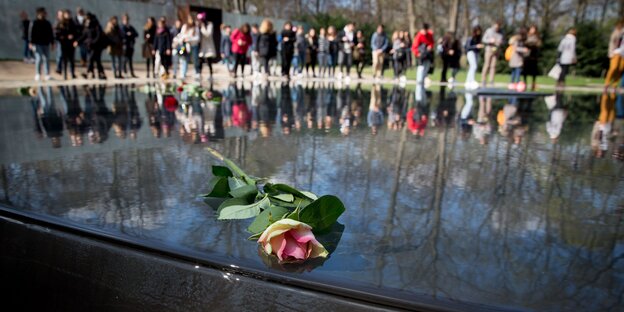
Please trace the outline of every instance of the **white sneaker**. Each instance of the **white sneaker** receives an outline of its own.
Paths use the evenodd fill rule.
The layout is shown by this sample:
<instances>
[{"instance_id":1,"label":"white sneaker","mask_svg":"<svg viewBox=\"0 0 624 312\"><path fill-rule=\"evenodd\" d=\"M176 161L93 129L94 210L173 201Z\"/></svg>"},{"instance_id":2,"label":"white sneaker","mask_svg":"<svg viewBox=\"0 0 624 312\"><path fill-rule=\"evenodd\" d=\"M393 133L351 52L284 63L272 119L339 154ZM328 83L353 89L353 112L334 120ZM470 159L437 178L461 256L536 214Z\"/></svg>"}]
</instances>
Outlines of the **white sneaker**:
<instances>
[{"instance_id":1,"label":"white sneaker","mask_svg":"<svg viewBox=\"0 0 624 312\"><path fill-rule=\"evenodd\" d=\"M406 77L407 76L403 75L399 77L399 81L403 83L407 82L406 81Z\"/></svg>"},{"instance_id":2,"label":"white sneaker","mask_svg":"<svg viewBox=\"0 0 624 312\"><path fill-rule=\"evenodd\" d=\"M36 74L34 78L35 81L40 81L41 80L41 76L38 74Z\"/></svg>"},{"instance_id":3,"label":"white sneaker","mask_svg":"<svg viewBox=\"0 0 624 312\"><path fill-rule=\"evenodd\" d=\"M448 79L448 84L452 86L454 83L454 77L453 79L452 77Z\"/></svg>"},{"instance_id":4,"label":"white sneaker","mask_svg":"<svg viewBox=\"0 0 624 312\"><path fill-rule=\"evenodd\" d=\"M429 88L431 85L431 79L429 77L425 77L424 82L424 86L425 88Z\"/></svg>"},{"instance_id":5,"label":"white sneaker","mask_svg":"<svg viewBox=\"0 0 624 312\"><path fill-rule=\"evenodd\" d=\"M339 72L336 76L337 79L342 79L342 73Z\"/></svg>"},{"instance_id":6,"label":"white sneaker","mask_svg":"<svg viewBox=\"0 0 624 312\"><path fill-rule=\"evenodd\" d=\"M51 76L47 75L47 77L46 75L44 79L47 81L53 80L53 78Z\"/></svg>"},{"instance_id":7,"label":"white sneaker","mask_svg":"<svg viewBox=\"0 0 624 312\"><path fill-rule=\"evenodd\" d=\"M349 83L350 81L350 76L345 76L344 80L345 80L346 83Z\"/></svg>"}]
</instances>

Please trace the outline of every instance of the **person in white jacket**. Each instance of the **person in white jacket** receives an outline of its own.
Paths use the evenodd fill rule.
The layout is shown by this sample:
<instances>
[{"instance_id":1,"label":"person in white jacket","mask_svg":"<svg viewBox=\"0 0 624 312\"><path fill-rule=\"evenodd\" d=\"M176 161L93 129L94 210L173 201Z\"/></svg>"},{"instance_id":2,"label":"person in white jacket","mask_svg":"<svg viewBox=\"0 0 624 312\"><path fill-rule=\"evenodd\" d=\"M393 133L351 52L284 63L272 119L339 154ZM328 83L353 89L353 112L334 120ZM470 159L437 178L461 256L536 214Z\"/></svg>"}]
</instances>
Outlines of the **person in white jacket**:
<instances>
[{"instance_id":1,"label":"person in white jacket","mask_svg":"<svg viewBox=\"0 0 624 312\"><path fill-rule=\"evenodd\" d=\"M173 44L178 46L177 50L179 54L180 66L180 72L179 79L185 79L188 68L188 64L191 58L193 49L191 48L194 46L198 46L200 38L199 33L199 29L196 25L194 20L192 16L189 16L187 22L182 27L178 35L174 39Z\"/></svg>"},{"instance_id":2,"label":"person in white jacket","mask_svg":"<svg viewBox=\"0 0 624 312\"><path fill-rule=\"evenodd\" d=\"M213 71L212 65L214 62L217 55L215 46L214 41L214 28L212 22L206 20L206 13L199 13L197 16L199 27L201 39L200 40L199 59L196 65L196 75L199 76L201 75L202 67L204 63L208 65L210 75L208 79L212 79Z\"/></svg>"},{"instance_id":3,"label":"person in white jacket","mask_svg":"<svg viewBox=\"0 0 624 312\"><path fill-rule=\"evenodd\" d=\"M563 87L565 84L565 79L569 71L571 65L575 65L577 61L576 50L576 28L570 28L567 33L561 41L558 47L559 57L559 63L561 67L561 73L557 83L557 87Z\"/></svg>"}]
</instances>

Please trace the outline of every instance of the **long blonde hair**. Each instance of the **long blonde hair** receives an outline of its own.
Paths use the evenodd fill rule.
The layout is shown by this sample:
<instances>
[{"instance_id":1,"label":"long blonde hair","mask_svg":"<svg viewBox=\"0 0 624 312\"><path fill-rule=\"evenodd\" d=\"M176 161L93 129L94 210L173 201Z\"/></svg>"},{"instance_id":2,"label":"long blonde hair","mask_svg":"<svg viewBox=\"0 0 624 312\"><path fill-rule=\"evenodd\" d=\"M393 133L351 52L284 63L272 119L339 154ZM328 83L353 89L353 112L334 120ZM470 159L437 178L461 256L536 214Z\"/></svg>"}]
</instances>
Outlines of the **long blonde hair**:
<instances>
[{"instance_id":1,"label":"long blonde hair","mask_svg":"<svg viewBox=\"0 0 624 312\"><path fill-rule=\"evenodd\" d=\"M259 29L260 33L266 34L274 32L273 31L273 24L271 20L269 19L264 19L261 23L261 24Z\"/></svg>"}]
</instances>

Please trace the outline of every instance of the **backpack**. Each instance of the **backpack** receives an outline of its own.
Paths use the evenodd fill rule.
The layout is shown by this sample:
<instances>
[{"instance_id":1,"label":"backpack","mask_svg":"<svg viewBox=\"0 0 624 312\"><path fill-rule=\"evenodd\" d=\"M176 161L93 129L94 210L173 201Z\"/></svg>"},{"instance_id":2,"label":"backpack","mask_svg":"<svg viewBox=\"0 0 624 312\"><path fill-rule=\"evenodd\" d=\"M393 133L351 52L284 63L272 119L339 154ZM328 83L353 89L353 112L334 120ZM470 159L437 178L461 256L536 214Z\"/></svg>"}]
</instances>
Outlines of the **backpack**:
<instances>
[{"instance_id":1,"label":"backpack","mask_svg":"<svg viewBox=\"0 0 624 312\"><path fill-rule=\"evenodd\" d=\"M514 48L513 45L509 45L506 49L504 54L505 60L509 62L510 61L512 56L514 52Z\"/></svg>"}]
</instances>

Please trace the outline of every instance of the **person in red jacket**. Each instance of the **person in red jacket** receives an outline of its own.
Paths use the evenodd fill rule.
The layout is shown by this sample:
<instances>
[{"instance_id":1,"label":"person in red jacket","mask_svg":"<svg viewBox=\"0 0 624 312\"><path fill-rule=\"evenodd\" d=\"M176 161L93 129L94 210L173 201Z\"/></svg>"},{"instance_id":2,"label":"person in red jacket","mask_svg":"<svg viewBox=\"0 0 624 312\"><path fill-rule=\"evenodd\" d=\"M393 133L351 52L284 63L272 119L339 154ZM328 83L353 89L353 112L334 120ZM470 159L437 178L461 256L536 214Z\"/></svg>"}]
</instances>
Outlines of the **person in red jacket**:
<instances>
[{"instance_id":1,"label":"person in red jacket","mask_svg":"<svg viewBox=\"0 0 624 312\"><path fill-rule=\"evenodd\" d=\"M244 68L246 61L246 55L249 48L251 46L252 40L250 33L250 28L249 24L245 23L239 28L233 31L230 37L232 44L232 48L231 48L235 61L233 76L235 77L240 64L241 70L241 74L244 75Z\"/></svg>"},{"instance_id":2,"label":"person in red jacket","mask_svg":"<svg viewBox=\"0 0 624 312\"><path fill-rule=\"evenodd\" d=\"M417 73L417 82L422 83L428 74L433 61L433 55L434 39L433 32L430 28L428 23L424 23L422 28L415 36L412 46L412 52L418 62Z\"/></svg>"}]
</instances>

